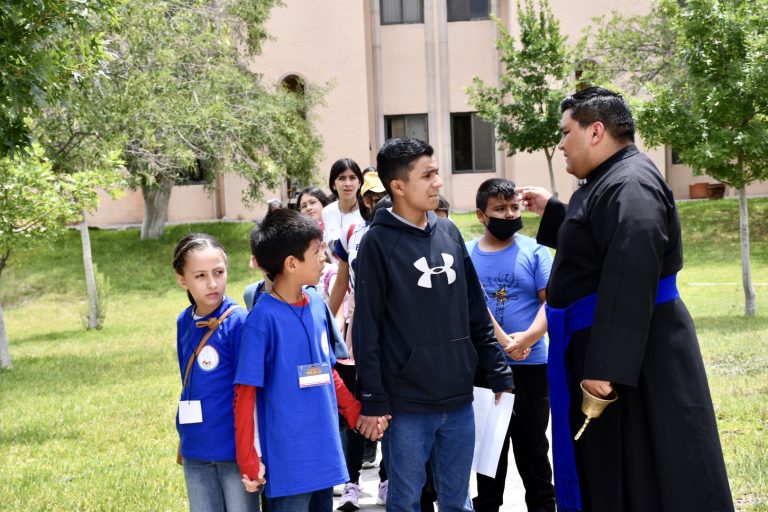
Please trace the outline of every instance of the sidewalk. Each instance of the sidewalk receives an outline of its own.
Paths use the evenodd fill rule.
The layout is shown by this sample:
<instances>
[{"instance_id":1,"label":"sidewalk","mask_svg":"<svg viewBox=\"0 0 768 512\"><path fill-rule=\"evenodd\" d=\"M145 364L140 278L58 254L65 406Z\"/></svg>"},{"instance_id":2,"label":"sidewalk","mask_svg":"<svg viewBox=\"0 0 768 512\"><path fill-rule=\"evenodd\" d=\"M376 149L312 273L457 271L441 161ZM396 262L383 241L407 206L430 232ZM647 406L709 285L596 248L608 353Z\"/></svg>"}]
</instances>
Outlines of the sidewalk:
<instances>
[{"instance_id":1,"label":"sidewalk","mask_svg":"<svg viewBox=\"0 0 768 512\"><path fill-rule=\"evenodd\" d=\"M512 451L510 449L509 458L509 470L505 488L504 503L500 510L503 512L527 512L524 500L524 488L515 467ZM361 510L377 511L382 512L385 507L376 505L376 500L379 480L378 473L378 467L369 469L362 469L361 474L360 483L362 490L359 502ZM475 485L476 482L474 472L470 480L470 493L472 497L476 494ZM334 496L334 508L338 505L339 497ZM377 464L381 457L380 450L377 457Z\"/></svg>"}]
</instances>

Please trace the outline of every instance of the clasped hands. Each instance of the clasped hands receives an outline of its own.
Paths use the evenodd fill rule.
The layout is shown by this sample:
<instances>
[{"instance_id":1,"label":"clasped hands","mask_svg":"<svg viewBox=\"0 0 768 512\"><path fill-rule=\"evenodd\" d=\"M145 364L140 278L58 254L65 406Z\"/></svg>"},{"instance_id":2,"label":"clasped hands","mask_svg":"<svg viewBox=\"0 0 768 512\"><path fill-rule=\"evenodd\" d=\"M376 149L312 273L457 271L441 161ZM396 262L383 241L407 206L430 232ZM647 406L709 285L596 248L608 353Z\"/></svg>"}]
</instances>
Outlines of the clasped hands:
<instances>
[{"instance_id":1,"label":"clasped hands","mask_svg":"<svg viewBox=\"0 0 768 512\"><path fill-rule=\"evenodd\" d=\"M521 361L526 359L530 355L531 351L530 347L533 343L527 338L529 337L526 332L518 332L514 333L506 334L506 343L503 344L503 348L510 358L516 361ZM531 340L534 342L537 340Z\"/></svg>"},{"instance_id":2,"label":"clasped hands","mask_svg":"<svg viewBox=\"0 0 768 512\"><path fill-rule=\"evenodd\" d=\"M360 415L355 428L360 434L370 440L375 441L382 438L386 429L387 429L392 416L388 414L381 416L368 416Z\"/></svg>"},{"instance_id":3,"label":"clasped hands","mask_svg":"<svg viewBox=\"0 0 768 512\"><path fill-rule=\"evenodd\" d=\"M250 479L248 475L242 473L242 482L247 492L252 493L259 491L262 486L266 484L265 473L266 469L262 460L259 465L258 475L257 475L256 479Z\"/></svg>"}]
</instances>

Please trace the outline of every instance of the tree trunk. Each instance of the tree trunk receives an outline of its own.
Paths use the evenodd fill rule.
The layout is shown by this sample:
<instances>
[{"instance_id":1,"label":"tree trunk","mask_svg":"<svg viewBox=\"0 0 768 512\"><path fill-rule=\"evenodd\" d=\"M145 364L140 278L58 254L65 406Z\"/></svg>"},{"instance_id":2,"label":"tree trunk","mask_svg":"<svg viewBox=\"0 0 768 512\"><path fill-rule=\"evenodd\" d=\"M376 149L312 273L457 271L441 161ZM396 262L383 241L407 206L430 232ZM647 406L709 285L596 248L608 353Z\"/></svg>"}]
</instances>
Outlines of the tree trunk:
<instances>
[{"instance_id":1,"label":"tree trunk","mask_svg":"<svg viewBox=\"0 0 768 512\"><path fill-rule=\"evenodd\" d=\"M4 368L12 369L12 364L10 356L9 345L7 334L4 324L4 313L2 308L2 304L0 304L0 370ZM10 255L10 251L6 251L4 254L0 255L0 274L1 274Z\"/></svg>"},{"instance_id":2,"label":"tree trunk","mask_svg":"<svg viewBox=\"0 0 768 512\"><path fill-rule=\"evenodd\" d=\"M756 312L756 301L754 289L752 284L750 260L748 208L746 193L746 185L742 184L738 189L740 217L741 260L742 266L742 278L745 297L745 316L755 316Z\"/></svg>"},{"instance_id":3,"label":"tree trunk","mask_svg":"<svg viewBox=\"0 0 768 512\"><path fill-rule=\"evenodd\" d=\"M553 169L552 161L554 153L554 149L552 152L545 148L545 154L547 159L549 175L550 179L552 195L556 198L558 198L558 194L556 186L555 177Z\"/></svg>"},{"instance_id":4,"label":"tree trunk","mask_svg":"<svg viewBox=\"0 0 768 512\"><path fill-rule=\"evenodd\" d=\"M157 185L153 186L142 186L142 193L144 200L144 216L141 229L141 240L151 239L160 237L164 231L164 226L166 222L171 191L173 186L172 182L166 181L159 181Z\"/></svg>"},{"instance_id":5,"label":"tree trunk","mask_svg":"<svg viewBox=\"0 0 768 512\"><path fill-rule=\"evenodd\" d=\"M86 285L89 303L87 318L87 330L98 329L98 298L95 275L93 264L90 239L85 212L83 212L83 219L80 224L80 229L83 253L83 259Z\"/></svg>"},{"instance_id":6,"label":"tree trunk","mask_svg":"<svg viewBox=\"0 0 768 512\"><path fill-rule=\"evenodd\" d=\"M0 305L0 369L8 369L12 368L12 364L10 356L8 339L4 324L4 314L1 303Z\"/></svg>"}]
</instances>

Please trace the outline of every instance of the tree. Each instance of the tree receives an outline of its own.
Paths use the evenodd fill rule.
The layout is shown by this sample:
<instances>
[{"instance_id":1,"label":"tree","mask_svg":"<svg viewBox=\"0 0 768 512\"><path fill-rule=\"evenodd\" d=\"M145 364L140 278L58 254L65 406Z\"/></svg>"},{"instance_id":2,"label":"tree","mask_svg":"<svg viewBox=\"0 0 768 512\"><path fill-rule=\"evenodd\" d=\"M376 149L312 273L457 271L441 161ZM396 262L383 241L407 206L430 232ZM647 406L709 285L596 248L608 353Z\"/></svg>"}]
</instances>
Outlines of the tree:
<instances>
[{"instance_id":1,"label":"tree","mask_svg":"<svg viewBox=\"0 0 768 512\"><path fill-rule=\"evenodd\" d=\"M0 158L0 276L13 251L24 248L44 240L50 240L62 232L67 224L78 221L83 210L93 209L98 202L97 188L106 186L103 174L85 171L64 175L55 173L50 162L45 158L43 149L33 145L25 159ZM2 309L0 305L0 368L11 368L11 362Z\"/></svg>"},{"instance_id":2,"label":"tree","mask_svg":"<svg viewBox=\"0 0 768 512\"><path fill-rule=\"evenodd\" d=\"M96 75L77 82L62 97L58 103L42 110L31 124L33 130L50 164L52 172L63 177L86 170L92 173L100 173L102 178L101 182L107 191L113 194L126 183L123 177L117 170L122 164L118 157L123 140L118 135L103 131L101 127L101 111L91 99L99 82ZM88 298L88 312L86 316L86 329L100 329L105 305L100 303L86 217L87 212L83 210L80 226L86 287Z\"/></svg>"},{"instance_id":3,"label":"tree","mask_svg":"<svg viewBox=\"0 0 768 512\"><path fill-rule=\"evenodd\" d=\"M667 75L659 73L646 87L647 100L641 97L637 102L636 115L638 130L650 146L670 145L697 174L706 174L736 188L739 196L742 276L745 298L745 315L755 316L756 307L750 267L748 209L746 186L753 182L768 179L768 98L765 93L768 71L768 0L693 0L683 3L673 0L660 0L651 16L664 20L669 36L669 48L676 57L676 71ZM605 33L606 41L610 44L611 33Z\"/></svg>"},{"instance_id":4,"label":"tree","mask_svg":"<svg viewBox=\"0 0 768 512\"><path fill-rule=\"evenodd\" d=\"M0 157L16 155L29 145L31 138L26 117L34 114L47 105L55 102L68 88L73 80L88 74L103 54L101 35L95 27L105 24L110 17L115 0L6 0L0 4L0 30L2 43L0 47Z\"/></svg>"},{"instance_id":5,"label":"tree","mask_svg":"<svg viewBox=\"0 0 768 512\"><path fill-rule=\"evenodd\" d=\"M260 84L259 76L248 71L244 63L247 57L257 52L265 35L263 27L274 0L243 2L228 0L213 2L194 0L181 5L167 0L143 0L126 3L121 13L122 24L113 34L113 50L116 56L109 64L99 97L105 123L111 131L125 135L124 158L132 186L141 189L146 204L141 239L159 236L163 231L172 187L192 178L210 181L214 173L237 173L246 177L251 184L244 193L246 199L260 198L262 186L275 188L286 175L308 182L320 150L320 141L305 114L316 96L294 94L282 89L271 91Z\"/></svg>"},{"instance_id":6,"label":"tree","mask_svg":"<svg viewBox=\"0 0 768 512\"><path fill-rule=\"evenodd\" d=\"M490 86L475 76L472 86L467 88L470 104L476 108L481 117L492 123L496 127L497 136L506 147L509 156L521 151L532 152L543 150L547 160L552 193L557 196L552 160L560 137L559 129L560 119L559 103L568 94L570 70L566 39L560 32L558 20L552 14L548 0L539 0L539 11L535 8L533 0L521 0L517 6L517 16L520 29L520 40L518 44L500 20L495 20L501 34L497 45L504 68L500 87Z\"/></svg>"}]
</instances>

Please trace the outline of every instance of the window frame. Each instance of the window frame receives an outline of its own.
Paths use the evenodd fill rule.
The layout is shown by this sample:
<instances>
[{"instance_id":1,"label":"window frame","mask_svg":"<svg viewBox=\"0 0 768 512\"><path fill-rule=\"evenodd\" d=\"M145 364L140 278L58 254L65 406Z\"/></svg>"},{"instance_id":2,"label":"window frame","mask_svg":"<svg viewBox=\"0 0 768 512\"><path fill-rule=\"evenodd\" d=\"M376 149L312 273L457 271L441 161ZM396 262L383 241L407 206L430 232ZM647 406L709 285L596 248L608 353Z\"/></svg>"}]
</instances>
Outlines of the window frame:
<instances>
[{"instance_id":1,"label":"window frame","mask_svg":"<svg viewBox=\"0 0 768 512\"><path fill-rule=\"evenodd\" d=\"M385 22L383 17L384 13L383 3L388 0L379 0L379 21L381 26L396 25L403 25L424 24L424 0L389 0L390 1L395 1L400 3L400 21L389 21ZM403 10L404 3L410 1L417 1L419 4L420 21L405 21L403 17L404 8Z\"/></svg>"},{"instance_id":2,"label":"window frame","mask_svg":"<svg viewBox=\"0 0 768 512\"><path fill-rule=\"evenodd\" d=\"M483 16L479 17L472 17L471 12L471 4L472 0L446 0L446 4L447 22L451 23L458 22L480 21L491 20L491 9L490 0L486 0L487 10L487 14ZM468 4L469 8L469 17L465 19L451 19L450 15L451 11L450 5L449 4L453 1L464 1Z\"/></svg>"},{"instance_id":3,"label":"window frame","mask_svg":"<svg viewBox=\"0 0 768 512\"><path fill-rule=\"evenodd\" d=\"M495 129L492 124L481 119L476 112L454 112L450 114L451 122L451 161L453 174L472 174L495 173L496 169L496 144ZM471 169L457 169L456 164L456 156L454 130L454 120L458 117L470 117L470 136L472 167ZM492 142L491 165L491 169L478 169L476 164L477 158L475 144L475 122L482 122L490 125L491 129Z\"/></svg>"},{"instance_id":4,"label":"window frame","mask_svg":"<svg viewBox=\"0 0 768 512\"><path fill-rule=\"evenodd\" d=\"M427 113L416 113L414 114L406 114L388 115L384 115L385 141L395 136L390 134L389 121L399 118L403 118L405 125L405 131L407 135L408 129L408 118L419 117L423 118L425 122L424 125L426 129L426 138L422 139L429 144L429 118Z\"/></svg>"}]
</instances>

